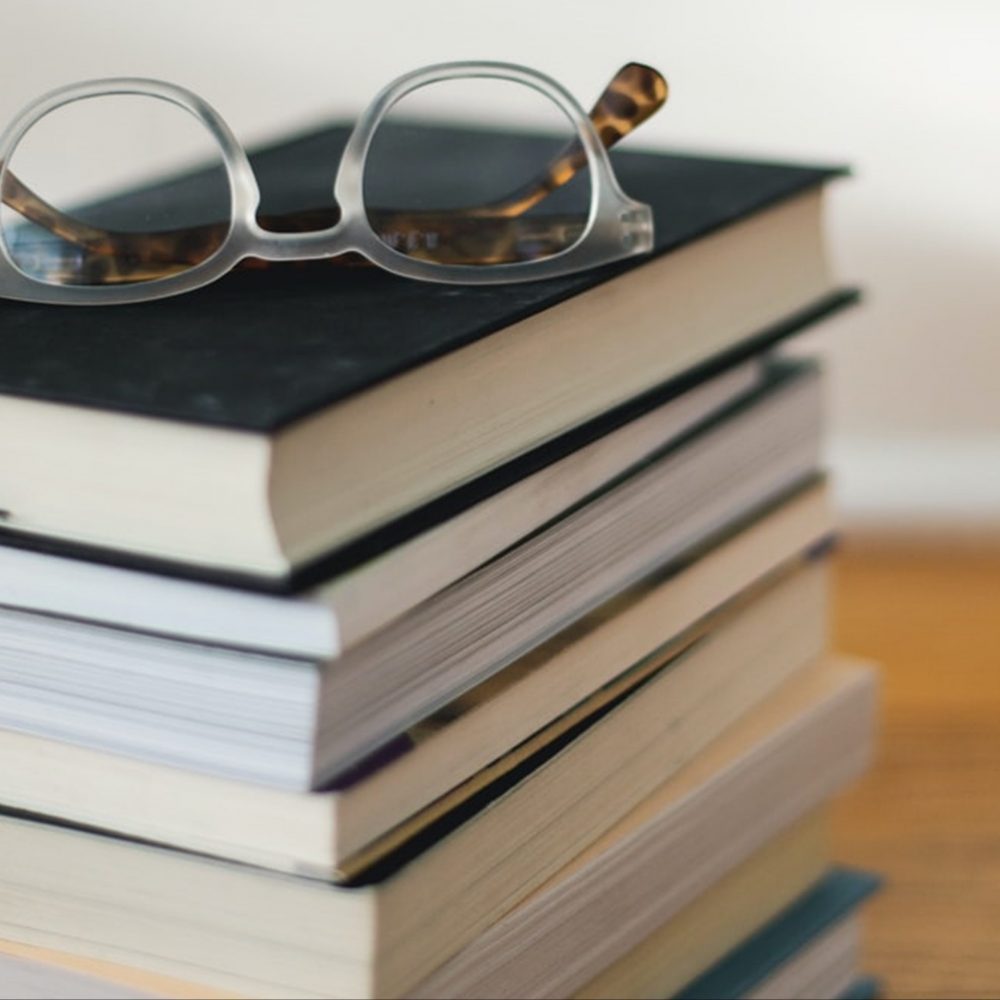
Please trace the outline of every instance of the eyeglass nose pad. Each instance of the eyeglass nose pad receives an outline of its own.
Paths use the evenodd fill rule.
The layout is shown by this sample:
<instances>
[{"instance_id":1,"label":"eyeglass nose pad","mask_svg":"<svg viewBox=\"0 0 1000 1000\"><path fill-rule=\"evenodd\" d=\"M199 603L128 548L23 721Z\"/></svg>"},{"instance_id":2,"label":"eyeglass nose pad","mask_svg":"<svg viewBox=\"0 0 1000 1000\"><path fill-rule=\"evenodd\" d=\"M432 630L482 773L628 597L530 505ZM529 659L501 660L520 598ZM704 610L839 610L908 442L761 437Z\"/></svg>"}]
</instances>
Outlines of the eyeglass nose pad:
<instances>
[{"instance_id":1,"label":"eyeglass nose pad","mask_svg":"<svg viewBox=\"0 0 1000 1000\"><path fill-rule=\"evenodd\" d=\"M257 212L256 221L261 230L270 233L309 233L330 230L339 223L342 217L341 209L335 202L325 206L283 213Z\"/></svg>"}]
</instances>

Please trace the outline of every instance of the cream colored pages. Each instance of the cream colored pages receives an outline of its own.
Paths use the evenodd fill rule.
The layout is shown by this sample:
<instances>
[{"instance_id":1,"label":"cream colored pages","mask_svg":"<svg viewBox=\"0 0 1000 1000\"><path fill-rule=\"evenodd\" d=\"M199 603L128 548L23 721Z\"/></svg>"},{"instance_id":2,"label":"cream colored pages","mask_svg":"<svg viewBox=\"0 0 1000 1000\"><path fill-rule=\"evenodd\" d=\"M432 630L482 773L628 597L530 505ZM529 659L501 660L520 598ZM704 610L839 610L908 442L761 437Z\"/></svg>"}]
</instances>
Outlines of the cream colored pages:
<instances>
[{"instance_id":1,"label":"cream colored pages","mask_svg":"<svg viewBox=\"0 0 1000 1000\"><path fill-rule=\"evenodd\" d=\"M704 973L732 949L773 918L820 879L829 864L830 852L826 809L814 813L777 836L617 962L609 967L579 991L577 1000L612 1000L623 997L673 997L683 986Z\"/></svg>"}]
</instances>

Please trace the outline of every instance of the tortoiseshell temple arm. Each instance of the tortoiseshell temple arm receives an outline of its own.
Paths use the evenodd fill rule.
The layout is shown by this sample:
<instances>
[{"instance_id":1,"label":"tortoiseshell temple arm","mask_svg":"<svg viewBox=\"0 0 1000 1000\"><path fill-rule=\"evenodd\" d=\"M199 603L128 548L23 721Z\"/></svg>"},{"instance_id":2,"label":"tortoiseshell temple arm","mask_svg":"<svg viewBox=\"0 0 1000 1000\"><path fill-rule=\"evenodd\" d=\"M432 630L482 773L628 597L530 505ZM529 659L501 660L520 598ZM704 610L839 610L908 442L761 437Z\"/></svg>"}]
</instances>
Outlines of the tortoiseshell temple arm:
<instances>
[{"instance_id":1,"label":"tortoiseshell temple arm","mask_svg":"<svg viewBox=\"0 0 1000 1000\"><path fill-rule=\"evenodd\" d=\"M590 119L603 145L609 149L658 111L668 99L668 83L658 71L642 64L630 63L620 69L605 89L589 113ZM542 175L501 200L476 211L477 216L498 214L510 217L522 215L550 194L570 181L587 163L586 151L579 139L573 139L552 161Z\"/></svg>"},{"instance_id":2,"label":"tortoiseshell temple arm","mask_svg":"<svg viewBox=\"0 0 1000 1000\"><path fill-rule=\"evenodd\" d=\"M403 247L409 256L425 256L439 263L472 264L505 263L551 253L567 245L583 227L579 219L548 216L539 219L523 218L527 212L569 181L588 163L581 141L573 140L554 158L539 177L498 201L479 208L445 212L373 211L368 214L374 229L386 243ZM60 281L60 266L68 269L62 279L91 284L111 284L152 280L181 272L210 257L225 239L229 223L221 221L196 227L147 233L131 233L99 229L54 208L8 171L3 176L2 202L25 219L55 236L67 246L87 251L83 261L78 252L47 263L46 279ZM590 118L604 146L608 149L654 114L667 101L667 81L653 68L632 62L618 71L590 112ZM261 215L258 221L263 228L278 232L307 232L331 227L339 219L339 211L333 206L276 216ZM361 263L351 255L330 260L337 263ZM242 265L252 267L268 266L269 262L247 260ZM434 247L427 245L432 234Z\"/></svg>"}]
</instances>

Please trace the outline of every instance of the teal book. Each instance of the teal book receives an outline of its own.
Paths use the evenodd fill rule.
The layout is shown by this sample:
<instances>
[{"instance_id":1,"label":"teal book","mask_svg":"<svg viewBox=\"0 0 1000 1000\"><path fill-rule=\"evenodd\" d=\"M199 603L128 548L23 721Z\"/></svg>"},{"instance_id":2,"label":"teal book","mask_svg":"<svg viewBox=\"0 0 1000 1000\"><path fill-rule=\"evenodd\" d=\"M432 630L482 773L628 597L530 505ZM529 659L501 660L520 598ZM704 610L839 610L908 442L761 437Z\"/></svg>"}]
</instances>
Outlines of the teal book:
<instances>
[{"instance_id":1,"label":"teal book","mask_svg":"<svg viewBox=\"0 0 1000 1000\"><path fill-rule=\"evenodd\" d=\"M676 995L684 1000L734 1000L749 993L808 948L826 931L849 916L880 887L881 879L868 872L838 867L833 869L808 893ZM852 985L849 996L877 996L877 984L869 978L862 978Z\"/></svg>"},{"instance_id":2,"label":"teal book","mask_svg":"<svg viewBox=\"0 0 1000 1000\"><path fill-rule=\"evenodd\" d=\"M132 306L74 308L1 301L0 418L8 432L0 443L0 542L265 590L297 591L369 560L608 432L855 301L856 291L839 286L823 252L822 189L841 169L625 150L612 155L623 189L654 208L656 235L651 254L552 280L493 286L454 286L407 280L373 268L307 264L243 270L190 295ZM252 153L268 215L325 205L348 128L335 126ZM443 158L433 184L453 185L474 171L537 157L538 136L446 129L450 144L474 134L470 159ZM199 193L196 174L146 193L184 205Z\"/></svg>"},{"instance_id":3,"label":"teal book","mask_svg":"<svg viewBox=\"0 0 1000 1000\"><path fill-rule=\"evenodd\" d=\"M877 1000L881 995L881 983L875 976L860 976L837 1000Z\"/></svg>"}]
</instances>

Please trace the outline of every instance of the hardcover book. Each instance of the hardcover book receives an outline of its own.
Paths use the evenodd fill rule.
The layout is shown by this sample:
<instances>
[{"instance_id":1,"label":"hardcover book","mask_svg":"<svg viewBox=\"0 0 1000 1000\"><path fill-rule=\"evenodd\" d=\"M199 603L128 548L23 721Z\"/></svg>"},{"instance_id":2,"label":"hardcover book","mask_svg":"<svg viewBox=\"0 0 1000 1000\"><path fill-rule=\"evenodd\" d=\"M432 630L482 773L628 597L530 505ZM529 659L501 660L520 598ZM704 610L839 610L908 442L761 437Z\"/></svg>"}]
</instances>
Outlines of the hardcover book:
<instances>
[{"instance_id":1,"label":"hardcover book","mask_svg":"<svg viewBox=\"0 0 1000 1000\"><path fill-rule=\"evenodd\" d=\"M140 559L274 588L288 586L295 573L351 545L652 390L679 390L851 300L852 293L835 289L822 248L822 187L838 170L648 153L615 152L615 168L625 189L654 208L657 236L652 255L570 277L514 286L460 288L408 281L371 269L316 266L239 274L194 294L146 305L85 310L0 302L5 357L0 379L0 419L7 430L0 445L0 517L9 543L70 546L95 557ZM348 130L336 127L262 150L253 159L265 193L264 212L329 202L327 184ZM497 135L476 145L488 157L522 156L533 138Z\"/></svg>"}]
</instances>

